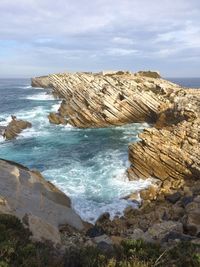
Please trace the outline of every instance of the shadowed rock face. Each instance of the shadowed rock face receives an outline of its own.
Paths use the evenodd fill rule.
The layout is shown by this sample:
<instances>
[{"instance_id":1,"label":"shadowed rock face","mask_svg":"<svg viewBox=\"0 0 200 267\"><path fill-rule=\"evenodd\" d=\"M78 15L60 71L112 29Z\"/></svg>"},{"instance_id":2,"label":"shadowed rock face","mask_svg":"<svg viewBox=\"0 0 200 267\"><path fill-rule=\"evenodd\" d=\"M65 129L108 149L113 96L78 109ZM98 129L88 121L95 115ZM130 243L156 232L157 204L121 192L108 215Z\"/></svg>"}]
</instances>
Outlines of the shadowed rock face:
<instances>
[{"instance_id":1,"label":"shadowed rock face","mask_svg":"<svg viewBox=\"0 0 200 267\"><path fill-rule=\"evenodd\" d=\"M54 91L63 101L57 113L50 113L49 118L50 122L58 124L64 124L68 123L76 127L84 128L93 127L108 127L112 125L122 125L127 123L142 122L147 122L154 123L154 127L146 130L140 134L141 141L135 144L131 144L129 148L129 158L132 166L128 169L128 174L130 179L146 178L153 177L158 179L160 187L164 190L155 190L159 194L165 190L167 194L172 190L180 187L184 184L186 179L198 179L200 176L200 143L199 117L200 111L200 94L198 90L190 89L185 89L171 82L161 79L159 73L150 71L134 73L120 71L122 72L104 72L95 74L89 73L67 73L48 76Z\"/></svg>"},{"instance_id":2,"label":"shadowed rock face","mask_svg":"<svg viewBox=\"0 0 200 267\"><path fill-rule=\"evenodd\" d=\"M0 213L8 213L19 217L29 228L33 234L33 238L36 240L49 240L55 243L60 243L61 241L60 235L58 227L66 224L71 226L78 230L82 230L84 226L82 221L78 215L72 210L70 200L66 195L49 182L46 181L38 171L31 171L27 168L19 164L13 162L2 160L0 158Z\"/></svg>"},{"instance_id":3,"label":"shadowed rock face","mask_svg":"<svg viewBox=\"0 0 200 267\"><path fill-rule=\"evenodd\" d=\"M12 139L16 138L20 132L21 133L24 129L30 128L32 125L28 121L20 120L16 120L18 119L14 116L12 116L12 121L5 127L4 128L1 133L5 139L9 140Z\"/></svg>"}]
</instances>

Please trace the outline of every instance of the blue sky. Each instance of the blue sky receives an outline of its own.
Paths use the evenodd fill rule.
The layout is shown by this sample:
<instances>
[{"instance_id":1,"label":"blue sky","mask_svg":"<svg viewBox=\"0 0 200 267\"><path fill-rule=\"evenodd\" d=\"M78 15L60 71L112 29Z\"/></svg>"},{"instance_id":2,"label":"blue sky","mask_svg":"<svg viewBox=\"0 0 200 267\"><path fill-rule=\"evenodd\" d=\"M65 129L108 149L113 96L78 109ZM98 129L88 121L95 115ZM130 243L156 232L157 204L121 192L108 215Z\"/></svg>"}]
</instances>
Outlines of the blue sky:
<instances>
[{"instance_id":1,"label":"blue sky","mask_svg":"<svg viewBox=\"0 0 200 267\"><path fill-rule=\"evenodd\" d=\"M0 77L29 77L64 71L85 71L116 70L120 69L133 71L142 70L159 70L164 77L200 77L200 0L194 0L98 0L70 0L0 0Z\"/></svg>"}]
</instances>

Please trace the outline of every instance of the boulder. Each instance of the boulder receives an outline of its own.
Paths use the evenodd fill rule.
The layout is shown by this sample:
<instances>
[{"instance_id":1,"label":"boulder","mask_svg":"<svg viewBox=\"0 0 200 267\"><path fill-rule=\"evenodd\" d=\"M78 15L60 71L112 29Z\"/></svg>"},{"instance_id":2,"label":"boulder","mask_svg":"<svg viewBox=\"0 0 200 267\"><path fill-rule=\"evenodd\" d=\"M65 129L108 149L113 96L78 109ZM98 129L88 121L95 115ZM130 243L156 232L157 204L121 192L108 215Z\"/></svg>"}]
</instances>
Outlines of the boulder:
<instances>
[{"instance_id":1,"label":"boulder","mask_svg":"<svg viewBox=\"0 0 200 267\"><path fill-rule=\"evenodd\" d=\"M15 116L11 116L12 118L11 122L6 126L3 132L3 137L7 140L13 139L17 137L19 133L20 133L25 129L32 127L31 123L27 121L22 120L18 120Z\"/></svg>"},{"instance_id":2,"label":"boulder","mask_svg":"<svg viewBox=\"0 0 200 267\"><path fill-rule=\"evenodd\" d=\"M55 243L60 243L59 225L69 225L79 231L84 230L84 225L81 219L71 207L70 199L62 192L51 183L45 180L39 172L31 171L27 168L19 164L10 161L0 160L0 213L6 213L14 215L20 218L30 229L33 235L33 239L41 241L42 240L49 240Z\"/></svg>"},{"instance_id":3,"label":"boulder","mask_svg":"<svg viewBox=\"0 0 200 267\"><path fill-rule=\"evenodd\" d=\"M183 233L183 226L180 222L168 221L163 221L165 222L158 223L151 226L145 234L146 238L147 241L149 238L153 240L160 241L164 239L167 234L173 231L174 232L181 234Z\"/></svg>"}]
</instances>

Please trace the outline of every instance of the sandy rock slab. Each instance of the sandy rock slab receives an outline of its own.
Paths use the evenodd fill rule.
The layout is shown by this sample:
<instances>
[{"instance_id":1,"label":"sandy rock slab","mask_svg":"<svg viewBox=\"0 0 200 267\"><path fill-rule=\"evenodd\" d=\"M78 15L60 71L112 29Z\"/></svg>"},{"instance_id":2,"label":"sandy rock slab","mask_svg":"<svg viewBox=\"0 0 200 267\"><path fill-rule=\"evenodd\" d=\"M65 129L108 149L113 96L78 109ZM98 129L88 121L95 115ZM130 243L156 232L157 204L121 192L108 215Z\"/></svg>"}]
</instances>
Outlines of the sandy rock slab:
<instances>
[{"instance_id":1,"label":"sandy rock slab","mask_svg":"<svg viewBox=\"0 0 200 267\"><path fill-rule=\"evenodd\" d=\"M14 215L21 219L24 224L30 229L33 235L33 239L41 241L45 240L49 240L55 243L61 243L61 239L59 229L59 225L68 225L79 231L83 230L84 225L81 219L71 207L70 199L50 182L46 181L38 171L31 171L27 168L19 164L1 159L0 162L0 213L6 213Z\"/></svg>"}]
</instances>

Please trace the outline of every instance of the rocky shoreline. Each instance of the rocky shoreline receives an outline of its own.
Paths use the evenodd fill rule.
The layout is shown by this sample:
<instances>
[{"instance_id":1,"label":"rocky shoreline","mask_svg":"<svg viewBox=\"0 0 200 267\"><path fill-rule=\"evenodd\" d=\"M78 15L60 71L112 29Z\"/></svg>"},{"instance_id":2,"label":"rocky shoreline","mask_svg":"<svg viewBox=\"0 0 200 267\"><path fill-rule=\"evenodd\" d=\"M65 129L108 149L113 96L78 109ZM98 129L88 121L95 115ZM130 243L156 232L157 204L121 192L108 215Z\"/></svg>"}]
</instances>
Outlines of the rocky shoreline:
<instances>
[{"instance_id":1,"label":"rocky shoreline","mask_svg":"<svg viewBox=\"0 0 200 267\"><path fill-rule=\"evenodd\" d=\"M200 183L200 160L199 156L200 146L200 92L196 89L184 88L161 78L157 72L142 72L134 73L119 71L119 72L85 73L67 73L45 76L45 87L51 87L54 93L63 100L57 113L50 113L49 122L57 124L69 124L73 126L82 128L95 127L108 127L112 125L120 125L137 122L150 122L154 127L145 130L139 136L141 141L129 145L129 158L131 165L127 172L130 180L141 178L146 179L150 177L156 182L148 188L139 193L142 199L142 207L138 210L127 209L124 218L117 218L112 221L106 215L106 224L103 223L106 233L121 236L120 227L126 232L125 236L130 236L126 233L131 228L134 238L134 231L140 231L138 237L143 238L151 232L152 227L158 230L160 226L167 236L172 232L177 232L177 239L186 238L199 239L200 209L198 198ZM32 80L32 85L43 86L43 78L39 77ZM160 241L165 237L161 234L162 238L157 236L156 239ZM144 220L147 226L139 225Z\"/></svg>"},{"instance_id":2,"label":"rocky shoreline","mask_svg":"<svg viewBox=\"0 0 200 267\"><path fill-rule=\"evenodd\" d=\"M140 141L129 145L128 149L130 164L127 174L130 180L145 179L152 178L152 184L146 189L139 192L141 199L140 207L136 210L129 206L125 211L123 217L115 217L112 221L108 213L103 214L94 225L83 222L72 208L69 198L53 185L45 180L38 171L31 170L14 162L0 160L0 212L17 216L32 233L32 239L39 241L47 240L64 247L80 247L91 246L112 251L115 246L126 240L143 240L148 243L169 247L174 246L180 242L188 241L192 244L200 245L200 93L199 89L184 88L161 78L160 74L152 71L135 73L120 71L116 72L86 73L67 73L44 76L32 79L32 87L52 88L54 95L63 100L57 112L49 114L49 122L55 124L70 124L75 127L84 128L96 128L140 122L147 122L151 124L151 128L146 129L139 135ZM24 129L32 125L28 122L24 122L13 117L9 125L1 131L6 139L14 138ZM135 202L135 193L127 197Z\"/></svg>"}]
</instances>

